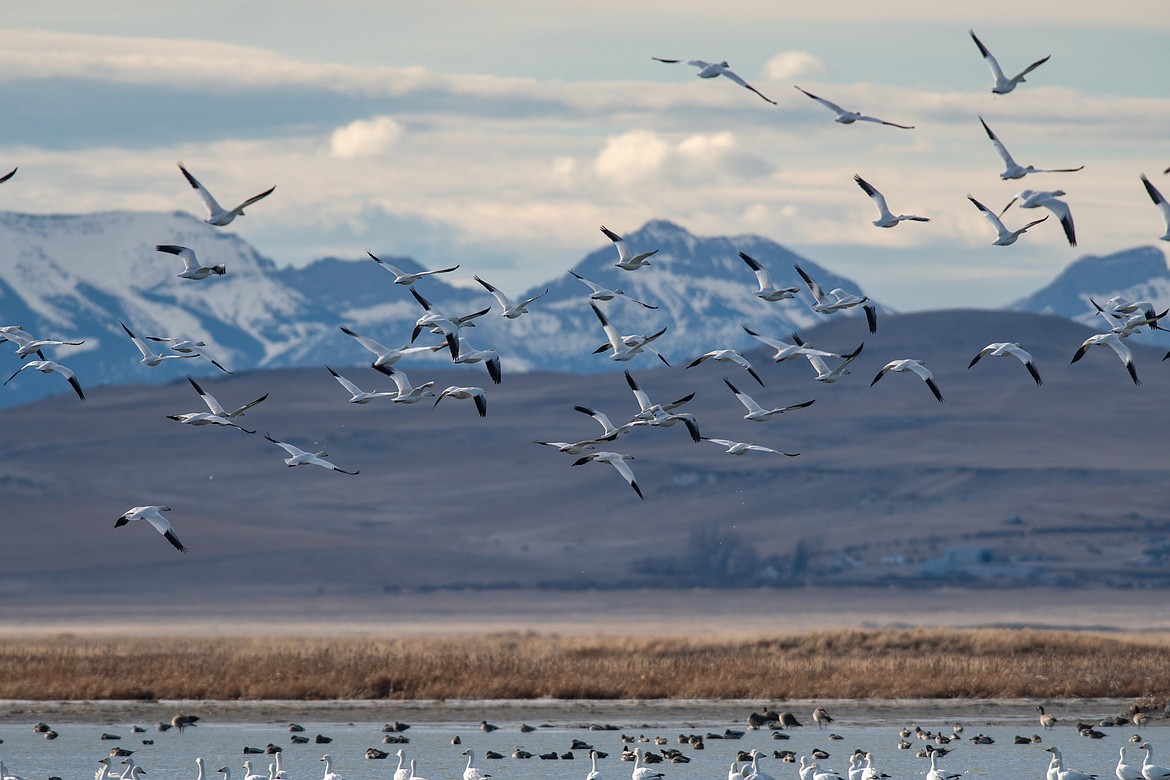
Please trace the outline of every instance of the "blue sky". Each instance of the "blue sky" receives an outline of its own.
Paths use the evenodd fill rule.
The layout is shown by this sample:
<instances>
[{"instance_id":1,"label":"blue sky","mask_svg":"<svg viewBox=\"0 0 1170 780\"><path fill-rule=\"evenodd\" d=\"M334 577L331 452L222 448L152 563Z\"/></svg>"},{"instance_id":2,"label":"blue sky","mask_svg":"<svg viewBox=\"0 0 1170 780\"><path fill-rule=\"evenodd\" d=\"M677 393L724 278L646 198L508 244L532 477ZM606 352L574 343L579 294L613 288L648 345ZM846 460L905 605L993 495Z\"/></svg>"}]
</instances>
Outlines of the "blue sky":
<instances>
[{"instance_id":1,"label":"blue sky","mask_svg":"<svg viewBox=\"0 0 1170 780\"><path fill-rule=\"evenodd\" d=\"M218 2L179 5L115 0L107 3L5 4L0 40L0 170L19 164L20 175L0 189L0 209L44 213L125 209L198 211L174 164L180 159L226 204L276 185L278 191L231 227L280 264L300 264L321 256L410 255L428 266L457 262L511 290L540 284L606 242L598 225L629 233L650 218L666 218L705 235L761 234L853 278L876 299L903 310L1007 304L1045 283L1073 259L1156 242L1162 226L1137 177L1143 171L1170 192L1170 49L1170 10L1163 0L1126 2L941 3L832 1L809 4L762 2L572 2ZM1012 247L991 247L991 229L964 197L969 192L997 210L1022 188L1066 190L1082 246L1068 248L1055 224L1040 225ZM1047 53L1053 56L1010 96L991 95L989 73L967 32L970 27L1012 73ZM1086 166L1084 171L1000 182L1000 163L977 121L981 114L1021 163L1043 167ZM774 107L725 79L699 80L690 66L658 64L651 56L728 60L733 70L780 104ZM851 179L856 172L883 191L895 211L928 215L933 222L877 229L872 205ZM911 131L860 123L846 127L793 88L794 83L848 107L917 127ZM1004 219L1014 227L1037 213L1012 210Z\"/></svg>"}]
</instances>

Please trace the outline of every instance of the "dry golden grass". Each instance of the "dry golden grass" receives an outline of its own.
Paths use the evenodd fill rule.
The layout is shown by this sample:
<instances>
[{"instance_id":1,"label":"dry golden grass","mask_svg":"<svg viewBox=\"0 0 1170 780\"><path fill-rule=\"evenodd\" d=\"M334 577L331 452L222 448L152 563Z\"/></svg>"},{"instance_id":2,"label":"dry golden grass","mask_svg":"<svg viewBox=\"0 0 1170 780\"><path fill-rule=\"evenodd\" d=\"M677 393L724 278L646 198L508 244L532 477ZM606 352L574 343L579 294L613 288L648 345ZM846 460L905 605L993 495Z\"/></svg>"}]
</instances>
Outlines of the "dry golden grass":
<instances>
[{"instance_id":1,"label":"dry golden grass","mask_svg":"<svg viewBox=\"0 0 1170 780\"><path fill-rule=\"evenodd\" d=\"M921 698L1113 697L1161 704L1170 694L1170 645L1164 637L1114 636L1067 632L917 629L909 630L839 631L746 639L690 640L678 637L616 639L517 634L389 639L158 638L88 639L74 636L0 641L0 698L44 700L113 699L391 699L514 698L668 699Z\"/></svg>"}]
</instances>

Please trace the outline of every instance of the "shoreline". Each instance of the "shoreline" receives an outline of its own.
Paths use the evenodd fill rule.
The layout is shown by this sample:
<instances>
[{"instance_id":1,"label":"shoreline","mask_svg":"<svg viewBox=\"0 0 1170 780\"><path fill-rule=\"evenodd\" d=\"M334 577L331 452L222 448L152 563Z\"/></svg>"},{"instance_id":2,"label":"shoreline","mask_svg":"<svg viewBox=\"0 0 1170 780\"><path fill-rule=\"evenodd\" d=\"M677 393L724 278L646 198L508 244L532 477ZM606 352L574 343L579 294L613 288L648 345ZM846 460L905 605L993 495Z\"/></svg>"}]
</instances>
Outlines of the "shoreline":
<instances>
[{"instance_id":1,"label":"shoreline","mask_svg":"<svg viewBox=\"0 0 1170 780\"><path fill-rule=\"evenodd\" d=\"M1079 714L1065 717L1093 721L1122 713L1132 702L1116 698L936 699L807 699L782 701L678 699L579 700L557 699L513 700L281 700L216 701L206 700L90 700L64 701L0 700L0 724L39 721L100 724L167 721L178 712L197 714L205 721L223 723L309 721L327 723L378 723L398 721L434 724L476 724L483 719L506 722L537 721L557 726L613 725L626 728L707 724L745 728L747 715L764 707L795 712L806 727L813 724L807 716L815 706L828 706L843 723L859 726L908 721L974 720L984 725L1036 724L1036 707L1040 704Z\"/></svg>"}]
</instances>

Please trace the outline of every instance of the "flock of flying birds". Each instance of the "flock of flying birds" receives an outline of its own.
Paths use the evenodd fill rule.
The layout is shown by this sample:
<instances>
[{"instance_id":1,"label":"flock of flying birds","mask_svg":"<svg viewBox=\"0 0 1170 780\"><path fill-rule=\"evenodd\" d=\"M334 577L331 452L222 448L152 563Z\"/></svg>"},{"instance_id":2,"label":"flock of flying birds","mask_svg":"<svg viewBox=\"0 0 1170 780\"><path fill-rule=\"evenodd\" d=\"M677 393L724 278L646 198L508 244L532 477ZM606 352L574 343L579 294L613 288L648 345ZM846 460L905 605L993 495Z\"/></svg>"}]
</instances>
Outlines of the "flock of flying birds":
<instances>
[{"instance_id":1,"label":"flock of flying birds","mask_svg":"<svg viewBox=\"0 0 1170 780\"><path fill-rule=\"evenodd\" d=\"M483 363L493 384L502 382L501 359L496 351L471 347L464 331L492 307L459 316L444 312L413 288L425 276L454 272L459 266L408 273L369 253L370 258L393 276L393 284L407 288L422 309L408 344L392 348L343 326L339 329L373 355L371 367L392 379L396 390L365 390L329 366L325 367L356 405L385 399L397 404L414 404L433 397L433 407L445 398L472 401L480 417L487 415L487 391L481 386L449 386L436 394L431 381L415 386L398 363L404 356L447 351L455 364ZM627 369L624 376L640 408L628 422L616 426L604 412L580 404L574 409L597 420L603 431L596 437L584 440L535 442L578 457L573 466L594 462L611 465L640 497L644 497L629 463L634 456L600 447L611 444L637 427L683 425L695 442L710 441L733 455L759 452L788 456L796 455L757 444L703 436L694 415L677 410L693 398L694 393L665 404L653 402ZM1093 346L1109 346L1121 360L1135 384L1140 384L1125 338L1144 329L1167 330L1159 323L1168 311L1157 312L1151 303L1114 297L1101 305L1093 302L1109 329L1083 341L1071 361L1075 363ZM606 338L596 351L624 363L647 351L670 365L653 344L668 328L649 334L623 334L599 304L619 298L650 309L658 307L568 271L589 289L588 300ZM1046 191L1023 189L998 214L970 195L966 196L997 232L993 245L1009 246L1048 215L1010 231L1001 218L1014 203L1025 209L1045 208L1059 219L1069 246L1077 245L1073 217L1062 190ZM806 359L822 383L840 381L864 345L847 354L814 349L793 333L791 342L764 336L744 326L748 334L774 350L773 362ZM24 362L3 384L28 369L62 376L81 400L85 398L80 382L69 367L45 357L43 348L84 343L33 336L19 325L0 326L0 342L12 342ZM167 336L137 336L124 322L120 325L141 354L141 364L154 367L168 360L203 358L225 373L232 373L202 351L205 342ZM867 298L838 288L826 292L799 264L794 268L811 294L815 313L830 314L858 307L864 311L870 333L877 332L876 307ZM266 400L267 394L229 412L193 379L188 379L208 410L169 416L182 424L233 427L254 435L238 421L248 409ZM208 212L204 222L218 229L226 226L276 189L271 187L225 210L181 162L178 169ZM1041 168L1019 165L983 117L978 118L1004 166L999 178L1009 181L1037 173L1073 173L1084 168ZM179 279L200 281L227 273L224 265L203 265L192 248L158 243L156 250L183 260ZM180 551L186 551L166 517L167 505L134 506L117 519L115 528L140 519L150 524ZM1010 79L973 31L969 34L992 72L994 95L1008 95L1049 58L1038 59ZM767 302L794 300L801 289L774 284L768 269L750 255L738 253L759 283L754 295ZM744 420L762 423L786 412L808 407L813 401L767 408L724 376L725 385L745 409ZM889 229L903 222L929 222L929 217L892 213L884 194L858 174L853 180L873 202L878 214L874 226ZM633 251L620 235L603 226L601 230L617 250L616 268L633 273L650 265L657 249ZM888 361L871 381L871 386L890 373L912 373L922 380L940 403L944 398L929 369L920 359L904 358ZM988 344L970 361L969 368L985 357L1013 357L1021 362L1037 385L1043 384L1034 360L1019 343L1003 342ZM350 475L359 474L331 463L324 452L309 452L265 434L265 438L285 451L287 466L313 465ZM869 122L910 131L914 127L851 111L797 86L800 92L833 112L837 123ZM514 321L549 290L518 302L479 276L473 277L501 306L500 316ZM689 362L688 368L709 360L738 365L762 387L764 382L742 353L733 349L714 349ZM729 69L727 62L713 63L686 59L704 80L721 76L776 104ZM1139 178L1161 214L1166 229L1159 239L1170 241L1170 205L1144 174ZM431 346L414 343L423 331L442 339ZM15 176L16 168L0 177L0 185ZM155 352L148 342L164 344L167 351ZM654 57L659 63L679 63L683 60Z\"/></svg>"}]
</instances>

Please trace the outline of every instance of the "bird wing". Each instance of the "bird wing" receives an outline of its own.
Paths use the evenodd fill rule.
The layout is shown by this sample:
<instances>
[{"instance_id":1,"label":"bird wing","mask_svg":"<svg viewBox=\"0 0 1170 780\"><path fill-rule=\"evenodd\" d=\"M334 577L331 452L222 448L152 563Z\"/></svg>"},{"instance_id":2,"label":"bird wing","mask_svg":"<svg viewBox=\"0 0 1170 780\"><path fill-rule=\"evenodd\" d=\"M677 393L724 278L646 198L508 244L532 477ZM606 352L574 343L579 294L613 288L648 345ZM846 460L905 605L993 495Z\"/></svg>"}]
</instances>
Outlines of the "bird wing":
<instances>
[{"instance_id":1,"label":"bird wing","mask_svg":"<svg viewBox=\"0 0 1170 780\"><path fill-rule=\"evenodd\" d=\"M1035 61L1018 74L1011 80L1015 81L1022 81L1024 76L1050 59L1051 55L1047 55L1039 60Z\"/></svg>"},{"instance_id":2,"label":"bird wing","mask_svg":"<svg viewBox=\"0 0 1170 780\"><path fill-rule=\"evenodd\" d=\"M809 289L815 301L819 303L824 298L824 292L820 285L815 281L796 263L795 269L804 281Z\"/></svg>"},{"instance_id":3,"label":"bird wing","mask_svg":"<svg viewBox=\"0 0 1170 780\"><path fill-rule=\"evenodd\" d=\"M511 309L511 304L508 298L497 288L484 280L477 275L472 278L482 286L494 297L504 310Z\"/></svg>"},{"instance_id":4,"label":"bird wing","mask_svg":"<svg viewBox=\"0 0 1170 780\"><path fill-rule=\"evenodd\" d=\"M367 250L367 254L377 263L387 271L394 275L397 278L405 275L403 271L400 269L374 255L371 251Z\"/></svg>"},{"instance_id":5,"label":"bird wing","mask_svg":"<svg viewBox=\"0 0 1170 780\"><path fill-rule=\"evenodd\" d=\"M724 376L723 380L743 406L747 409L749 413L760 412L764 411L762 407L750 396L740 391Z\"/></svg>"},{"instance_id":6,"label":"bird wing","mask_svg":"<svg viewBox=\"0 0 1170 780\"><path fill-rule=\"evenodd\" d=\"M181 258L184 264L184 272L197 269L199 265L194 251L187 247L176 245L156 245L156 251L168 253L175 255Z\"/></svg>"},{"instance_id":7,"label":"bird wing","mask_svg":"<svg viewBox=\"0 0 1170 780\"><path fill-rule=\"evenodd\" d=\"M970 35L977 46L989 68L997 84L1006 81L1006 78L996 59L984 45L975 34L973 30L969 30Z\"/></svg>"},{"instance_id":8,"label":"bird wing","mask_svg":"<svg viewBox=\"0 0 1170 780\"><path fill-rule=\"evenodd\" d=\"M649 397L639 386L633 378L628 369L624 373L627 383L633 392L639 404L641 411L645 412L651 409L653 405Z\"/></svg>"},{"instance_id":9,"label":"bird wing","mask_svg":"<svg viewBox=\"0 0 1170 780\"><path fill-rule=\"evenodd\" d=\"M644 499L642 492L638 485L634 474L626 461L626 457L616 453L607 453L605 456L597 459L608 463L614 467L634 490L640 498Z\"/></svg>"},{"instance_id":10,"label":"bird wing","mask_svg":"<svg viewBox=\"0 0 1170 780\"><path fill-rule=\"evenodd\" d=\"M192 378L188 375L189 382L193 387L212 413L218 416L227 417L226 411L219 403L215 397L203 390L199 384Z\"/></svg>"},{"instance_id":11,"label":"bird wing","mask_svg":"<svg viewBox=\"0 0 1170 780\"><path fill-rule=\"evenodd\" d=\"M327 369L332 376L336 379L338 383L352 395L355 396L365 392L355 384L338 373L327 365Z\"/></svg>"},{"instance_id":12,"label":"bird wing","mask_svg":"<svg viewBox=\"0 0 1170 780\"><path fill-rule=\"evenodd\" d=\"M1140 178L1149 196L1161 213L1166 225L1170 230L1170 205L1162 194L1149 180L1144 174L1140 174Z\"/></svg>"},{"instance_id":13,"label":"bird wing","mask_svg":"<svg viewBox=\"0 0 1170 780\"><path fill-rule=\"evenodd\" d=\"M196 191L199 198L208 212L209 216L224 211L214 198L198 180L186 170L182 162L178 162L178 167L188 182Z\"/></svg>"},{"instance_id":14,"label":"bird wing","mask_svg":"<svg viewBox=\"0 0 1170 780\"><path fill-rule=\"evenodd\" d=\"M1005 166L1009 168L1018 167L1018 165L1011 156L1006 148L987 124L982 117L979 117L980 121L988 136Z\"/></svg>"},{"instance_id":15,"label":"bird wing","mask_svg":"<svg viewBox=\"0 0 1170 780\"><path fill-rule=\"evenodd\" d=\"M794 87L807 96L828 108L839 115L842 114L847 113L842 107L830 101L810 93L796 85Z\"/></svg>"},{"instance_id":16,"label":"bird wing","mask_svg":"<svg viewBox=\"0 0 1170 780\"><path fill-rule=\"evenodd\" d=\"M144 358L154 354L145 343L131 332L125 324L120 322L120 324L139 350Z\"/></svg>"},{"instance_id":17,"label":"bird wing","mask_svg":"<svg viewBox=\"0 0 1170 780\"><path fill-rule=\"evenodd\" d=\"M739 255L754 273L761 290L766 290L773 289L774 285L770 277L768 270L761 265L753 258L740 251Z\"/></svg>"},{"instance_id":18,"label":"bird wing","mask_svg":"<svg viewBox=\"0 0 1170 780\"><path fill-rule=\"evenodd\" d=\"M14 176L18 169L19 168L14 168L9 172L0 177L0 183L4 183L10 179Z\"/></svg>"},{"instance_id":19,"label":"bird wing","mask_svg":"<svg viewBox=\"0 0 1170 780\"><path fill-rule=\"evenodd\" d=\"M247 199L232 209L232 213L243 216L245 208L269 195L275 190L275 186Z\"/></svg>"},{"instance_id":20,"label":"bird wing","mask_svg":"<svg viewBox=\"0 0 1170 780\"><path fill-rule=\"evenodd\" d=\"M783 348L792 346L782 341L761 335L746 326L741 326L749 335L761 342L775 349L779 350Z\"/></svg>"},{"instance_id":21,"label":"bird wing","mask_svg":"<svg viewBox=\"0 0 1170 780\"><path fill-rule=\"evenodd\" d=\"M619 261L624 263L629 261L630 257L630 252L622 237L606 228L605 226L601 226L600 230L612 241L619 254Z\"/></svg>"},{"instance_id":22,"label":"bird wing","mask_svg":"<svg viewBox=\"0 0 1170 780\"><path fill-rule=\"evenodd\" d=\"M855 173L854 180L858 185L874 202L879 212L879 216L886 217L892 216L889 210L885 199L883 195L871 185Z\"/></svg>"},{"instance_id":23,"label":"bird wing","mask_svg":"<svg viewBox=\"0 0 1170 780\"><path fill-rule=\"evenodd\" d=\"M569 273L576 278L590 287L593 292L599 292L603 290L601 286L593 282L582 277L570 268Z\"/></svg>"},{"instance_id":24,"label":"bird wing","mask_svg":"<svg viewBox=\"0 0 1170 780\"><path fill-rule=\"evenodd\" d=\"M537 295L528 298L521 304L520 304L519 308L524 308L529 304L542 297L548 294L549 290L547 287L545 291Z\"/></svg>"},{"instance_id":25,"label":"bird wing","mask_svg":"<svg viewBox=\"0 0 1170 780\"><path fill-rule=\"evenodd\" d=\"M721 74L732 81L753 92L769 103L776 105L776 101L772 100L764 95L758 90L749 84L731 70L726 68L721 68Z\"/></svg>"},{"instance_id":26,"label":"bird wing","mask_svg":"<svg viewBox=\"0 0 1170 780\"><path fill-rule=\"evenodd\" d=\"M873 117L865 115L859 115L857 118L858 121L864 121L876 123L884 125L896 127L902 129L914 129L914 126L907 126Z\"/></svg>"},{"instance_id":27,"label":"bird wing","mask_svg":"<svg viewBox=\"0 0 1170 780\"><path fill-rule=\"evenodd\" d=\"M867 321L868 328L870 333L876 333L877 327L877 316L876 307L870 304L862 305Z\"/></svg>"},{"instance_id":28,"label":"bird wing","mask_svg":"<svg viewBox=\"0 0 1170 780\"><path fill-rule=\"evenodd\" d=\"M290 456L295 457L307 454L306 452L295 446L275 439L266 433L265 438L285 450Z\"/></svg>"},{"instance_id":29,"label":"bird wing","mask_svg":"<svg viewBox=\"0 0 1170 780\"><path fill-rule=\"evenodd\" d=\"M989 209L968 193L967 198L971 202L978 208L993 227L1001 235L1007 234L1008 232L1000 219Z\"/></svg>"},{"instance_id":30,"label":"bird wing","mask_svg":"<svg viewBox=\"0 0 1170 780\"><path fill-rule=\"evenodd\" d=\"M360 335L344 326L339 326L341 331L355 339L359 344L375 355L381 356L390 352L385 346L375 340Z\"/></svg>"},{"instance_id":31,"label":"bird wing","mask_svg":"<svg viewBox=\"0 0 1170 780\"><path fill-rule=\"evenodd\" d=\"M616 328L612 325L601 311L592 301L590 305L598 318L609 341L614 354L620 353L625 347L624 343Z\"/></svg>"}]
</instances>

